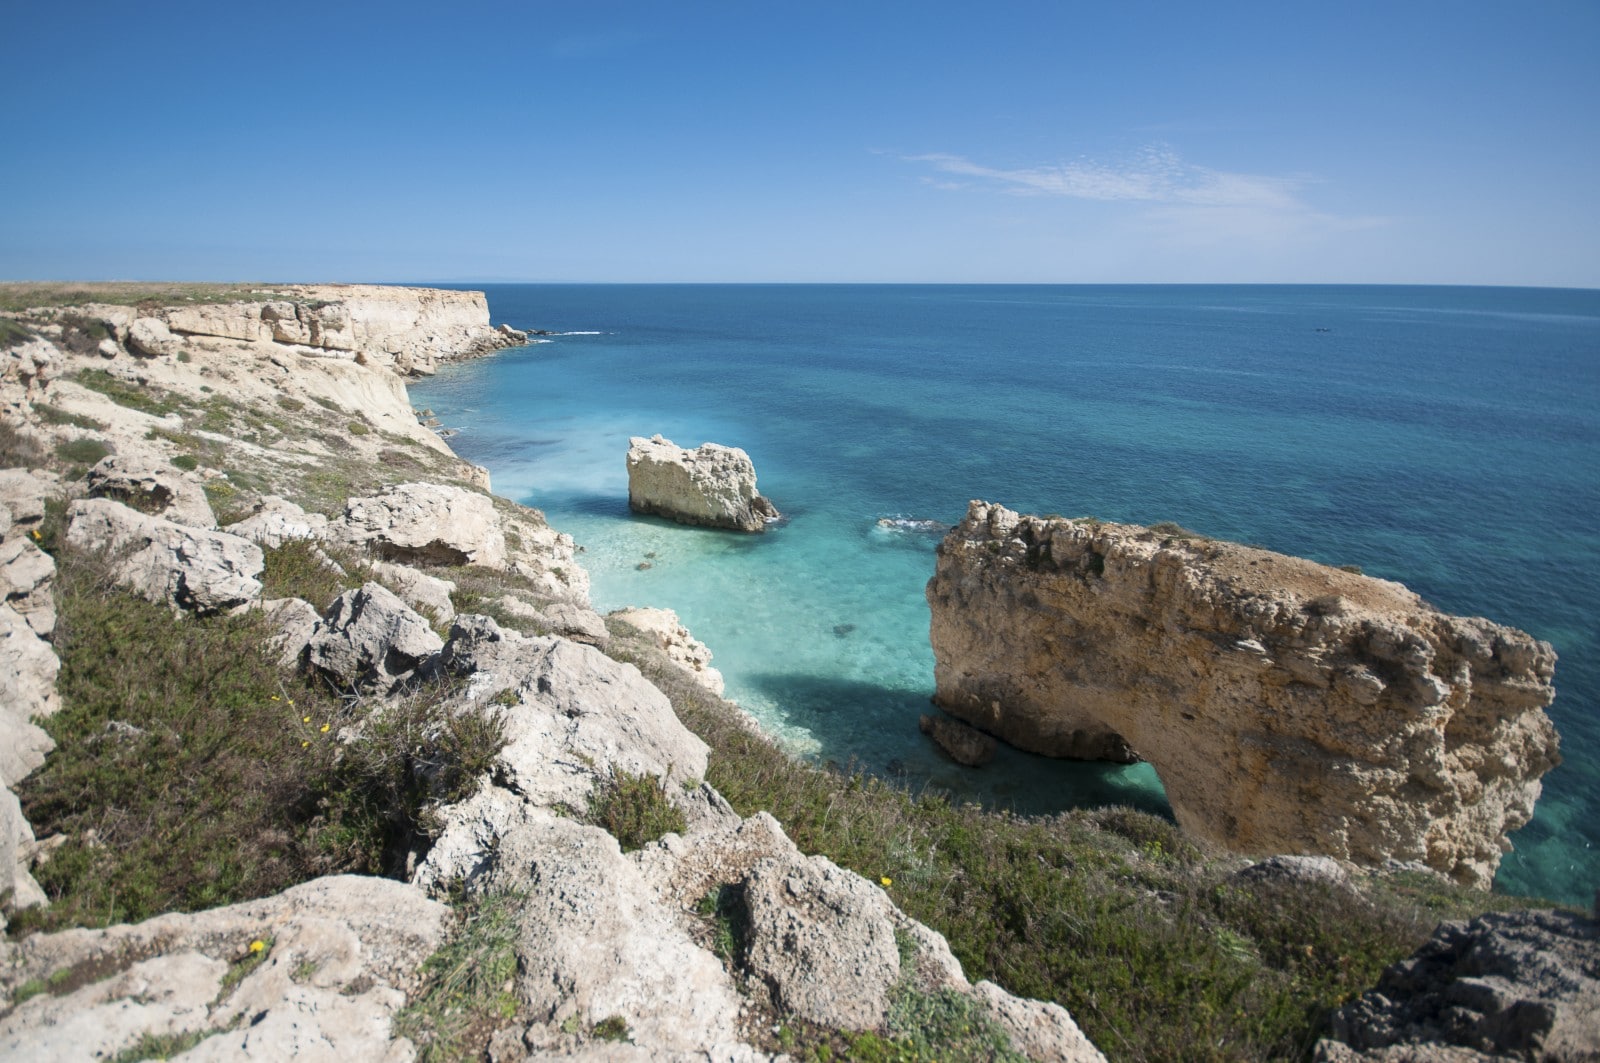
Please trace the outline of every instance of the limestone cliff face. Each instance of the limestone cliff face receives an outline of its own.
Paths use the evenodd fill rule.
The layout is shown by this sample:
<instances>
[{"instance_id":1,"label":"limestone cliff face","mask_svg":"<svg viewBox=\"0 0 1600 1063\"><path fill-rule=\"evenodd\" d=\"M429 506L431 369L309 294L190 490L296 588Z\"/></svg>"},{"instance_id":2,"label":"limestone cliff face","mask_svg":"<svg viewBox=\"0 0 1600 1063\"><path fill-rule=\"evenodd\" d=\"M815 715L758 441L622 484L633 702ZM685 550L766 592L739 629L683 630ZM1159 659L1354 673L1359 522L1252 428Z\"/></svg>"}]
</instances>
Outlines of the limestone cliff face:
<instances>
[{"instance_id":1,"label":"limestone cliff face","mask_svg":"<svg viewBox=\"0 0 1600 1063\"><path fill-rule=\"evenodd\" d=\"M262 302L240 302L165 309L159 319L171 333L298 345L350 354L408 375L433 373L438 363L480 355L526 342L526 334L506 327L492 328L485 296L480 292L365 285L323 285L274 288L268 295L282 295Z\"/></svg>"},{"instance_id":2,"label":"limestone cliff face","mask_svg":"<svg viewBox=\"0 0 1600 1063\"><path fill-rule=\"evenodd\" d=\"M1548 644L1488 620L1444 615L1400 585L1261 550L1127 525L1022 516L997 505L973 501L966 517L945 539L928 589L939 705L1023 749L1054 756L1150 761L1161 776L1181 827L1200 837L1244 854L1320 853L1364 864L1417 860L1464 883L1487 887L1508 844L1505 835L1529 820L1545 772L1559 762L1557 733L1543 709L1552 701L1555 654Z\"/></svg>"}]
</instances>

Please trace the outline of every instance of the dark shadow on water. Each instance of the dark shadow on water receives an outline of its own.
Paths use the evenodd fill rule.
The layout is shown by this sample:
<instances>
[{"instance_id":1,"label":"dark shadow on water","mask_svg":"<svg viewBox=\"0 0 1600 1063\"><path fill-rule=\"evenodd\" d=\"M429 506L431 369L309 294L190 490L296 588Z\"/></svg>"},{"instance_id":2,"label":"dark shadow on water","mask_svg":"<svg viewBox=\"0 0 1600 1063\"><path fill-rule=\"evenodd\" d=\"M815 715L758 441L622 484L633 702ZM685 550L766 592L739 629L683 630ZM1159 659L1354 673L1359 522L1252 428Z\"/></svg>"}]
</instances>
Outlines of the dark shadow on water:
<instances>
[{"instance_id":1,"label":"dark shadow on water","mask_svg":"<svg viewBox=\"0 0 1600 1063\"><path fill-rule=\"evenodd\" d=\"M523 500L524 504L538 505L550 512L565 512L609 519L635 519L630 510L626 494L618 495L602 495L567 495L538 497L531 500Z\"/></svg>"},{"instance_id":2,"label":"dark shadow on water","mask_svg":"<svg viewBox=\"0 0 1600 1063\"><path fill-rule=\"evenodd\" d=\"M908 691L855 680L799 674L767 673L750 677L750 685L781 708L789 724L806 729L820 746L811 759L890 780L916 793L931 791L1026 815L1047 815L1071 809L1124 805L1171 819L1173 813L1149 765L1130 766L1056 759L1028 754L1002 744L993 762L977 769L955 764L918 731L918 717L939 711L929 703L927 692Z\"/></svg>"}]
</instances>

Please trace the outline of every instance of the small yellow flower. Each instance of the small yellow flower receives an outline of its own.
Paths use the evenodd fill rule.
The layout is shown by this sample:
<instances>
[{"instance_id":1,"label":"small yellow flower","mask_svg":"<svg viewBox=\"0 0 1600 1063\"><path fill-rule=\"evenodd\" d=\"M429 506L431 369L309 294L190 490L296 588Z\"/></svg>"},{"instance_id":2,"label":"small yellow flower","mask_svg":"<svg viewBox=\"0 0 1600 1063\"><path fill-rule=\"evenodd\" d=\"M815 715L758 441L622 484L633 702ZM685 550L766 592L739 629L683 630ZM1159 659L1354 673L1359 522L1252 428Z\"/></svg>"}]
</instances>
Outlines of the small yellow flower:
<instances>
[{"instance_id":1,"label":"small yellow flower","mask_svg":"<svg viewBox=\"0 0 1600 1063\"><path fill-rule=\"evenodd\" d=\"M251 942L249 946L249 952L253 954L262 952L267 948L266 943L260 939L256 939Z\"/></svg>"},{"instance_id":2,"label":"small yellow flower","mask_svg":"<svg viewBox=\"0 0 1600 1063\"><path fill-rule=\"evenodd\" d=\"M311 723L311 716L307 715L302 717L302 723Z\"/></svg>"},{"instance_id":3,"label":"small yellow flower","mask_svg":"<svg viewBox=\"0 0 1600 1063\"><path fill-rule=\"evenodd\" d=\"M37 541L41 541L42 537L38 529L33 529L31 533L33 538Z\"/></svg>"},{"instance_id":4,"label":"small yellow flower","mask_svg":"<svg viewBox=\"0 0 1600 1063\"><path fill-rule=\"evenodd\" d=\"M321 733L327 733L330 729L330 723L324 723L319 729Z\"/></svg>"},{"instance_id":5,"label":"small yellow flower","mask_svg":"<svg viewBox=\"0 0 1600 1063\"><path fill-rule=\"evenodd\" d=\"M270 700L275 702L280 700L280 697L275 694L270 696Z\"/></svg>"},{"instance_id":6,"label":"small yellow flower","mask_svg":"<svg viewBox=\"0 0 1600 1063\"><path fill-rule=\"evenodd\" d=\"M887 887L892 886L892 877L884 876L879 879L882 886Z\"/></svg>"},{"instance_id":7,"label":"small yellow flower","mask_svg":"<svg viewBox=\"0 0 1600 1063\"><path fill-rule=\"evenodd\" d=\"M309 740L302 740L302 749L307 748L311 744Z\"/></svg>"}]
</instances>

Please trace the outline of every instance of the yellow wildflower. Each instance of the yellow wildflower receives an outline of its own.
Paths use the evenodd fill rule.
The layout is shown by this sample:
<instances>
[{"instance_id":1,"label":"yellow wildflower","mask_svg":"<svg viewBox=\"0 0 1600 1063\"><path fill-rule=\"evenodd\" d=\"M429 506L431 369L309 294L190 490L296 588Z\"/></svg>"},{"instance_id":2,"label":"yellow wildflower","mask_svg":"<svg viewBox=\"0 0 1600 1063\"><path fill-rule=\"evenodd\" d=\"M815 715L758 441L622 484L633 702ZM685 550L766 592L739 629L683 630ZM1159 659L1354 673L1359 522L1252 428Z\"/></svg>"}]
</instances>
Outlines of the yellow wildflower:
<instances>
[{"instance_id":1,"label":"yellow wildflower","mask_svg":"<svg viewBox=\"0 0 1600 1063\"><path fill-rule=\"evenodd\" d=\"M280 700L280 697L275 694L270 696L270 700L275 702Z\"/></svg>"},{"instance_id":2,"label":"yellow wildflower","mask_svg":"<svg viewBox=\"0 0 1600 1063\"><path fill-rule=\"evenodd\" d=\"M302 740L302 749L307 748L311 744L309 740Z\"/></svg>"},{"instance_id":3,"label":"yellow wildflower","mask_svg":"<svg viewBox=\"0 0 1600 1063\"><path fill-rule=\"evenodd\" d=\"M256 939L251 942L249 946L249 951L253 954L262 952L267 948L266 943L260 939Z\"/></svg>"},{"instance_id":4,"label":"yellow wildflower","mask_svg":"<svg viewBox=\"0 0 1600 1063\"><path fill-rule=\"evenodd\" d=\"M328 723L324 723L319 729L321 733L325 733L329 731L331 725Z\"/></svg>"},{"instance_id":5,"label":"yellow wildflower","mask_svg":"<svg viewBox=\"0 0 1600 1063\"><path fill-rule=\"evenodd\" d=\"M302 717L302 723L311 723L311 715L307 715Z\"/></svg>"},{"instance_id":6,"label":"yellow wildflower","mask_svg":"<svg viewBox=\"0 0 1600 1063\"><path fill-rule=\"evenodd\" d=\"M879 879L882 886L887 887L892 886L892 877L884 876Z\"/></svg>"}]
</instances>

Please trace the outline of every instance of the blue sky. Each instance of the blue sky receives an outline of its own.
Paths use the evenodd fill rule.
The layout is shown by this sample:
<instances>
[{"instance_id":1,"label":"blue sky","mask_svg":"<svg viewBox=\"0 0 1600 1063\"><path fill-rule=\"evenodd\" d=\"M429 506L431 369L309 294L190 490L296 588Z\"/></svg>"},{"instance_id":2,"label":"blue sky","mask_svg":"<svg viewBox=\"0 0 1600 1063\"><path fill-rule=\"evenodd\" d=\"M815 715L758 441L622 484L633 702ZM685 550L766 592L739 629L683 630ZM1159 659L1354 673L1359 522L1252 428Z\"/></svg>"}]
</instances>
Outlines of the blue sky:
<instances>
[{"instance_id":1,"label":"blue sky","mask_svg":"<svg viewBox=\"0 0 1600 1063\"><path fill-rule=\"evenodd\" d=\"M0 278L555 281L1256 282L1465 283L1600 287L1600 3L1017 3L647 2L517 3L28 3L6 10L7 61L0 67Z\"/></svg>"}]
</instances>

